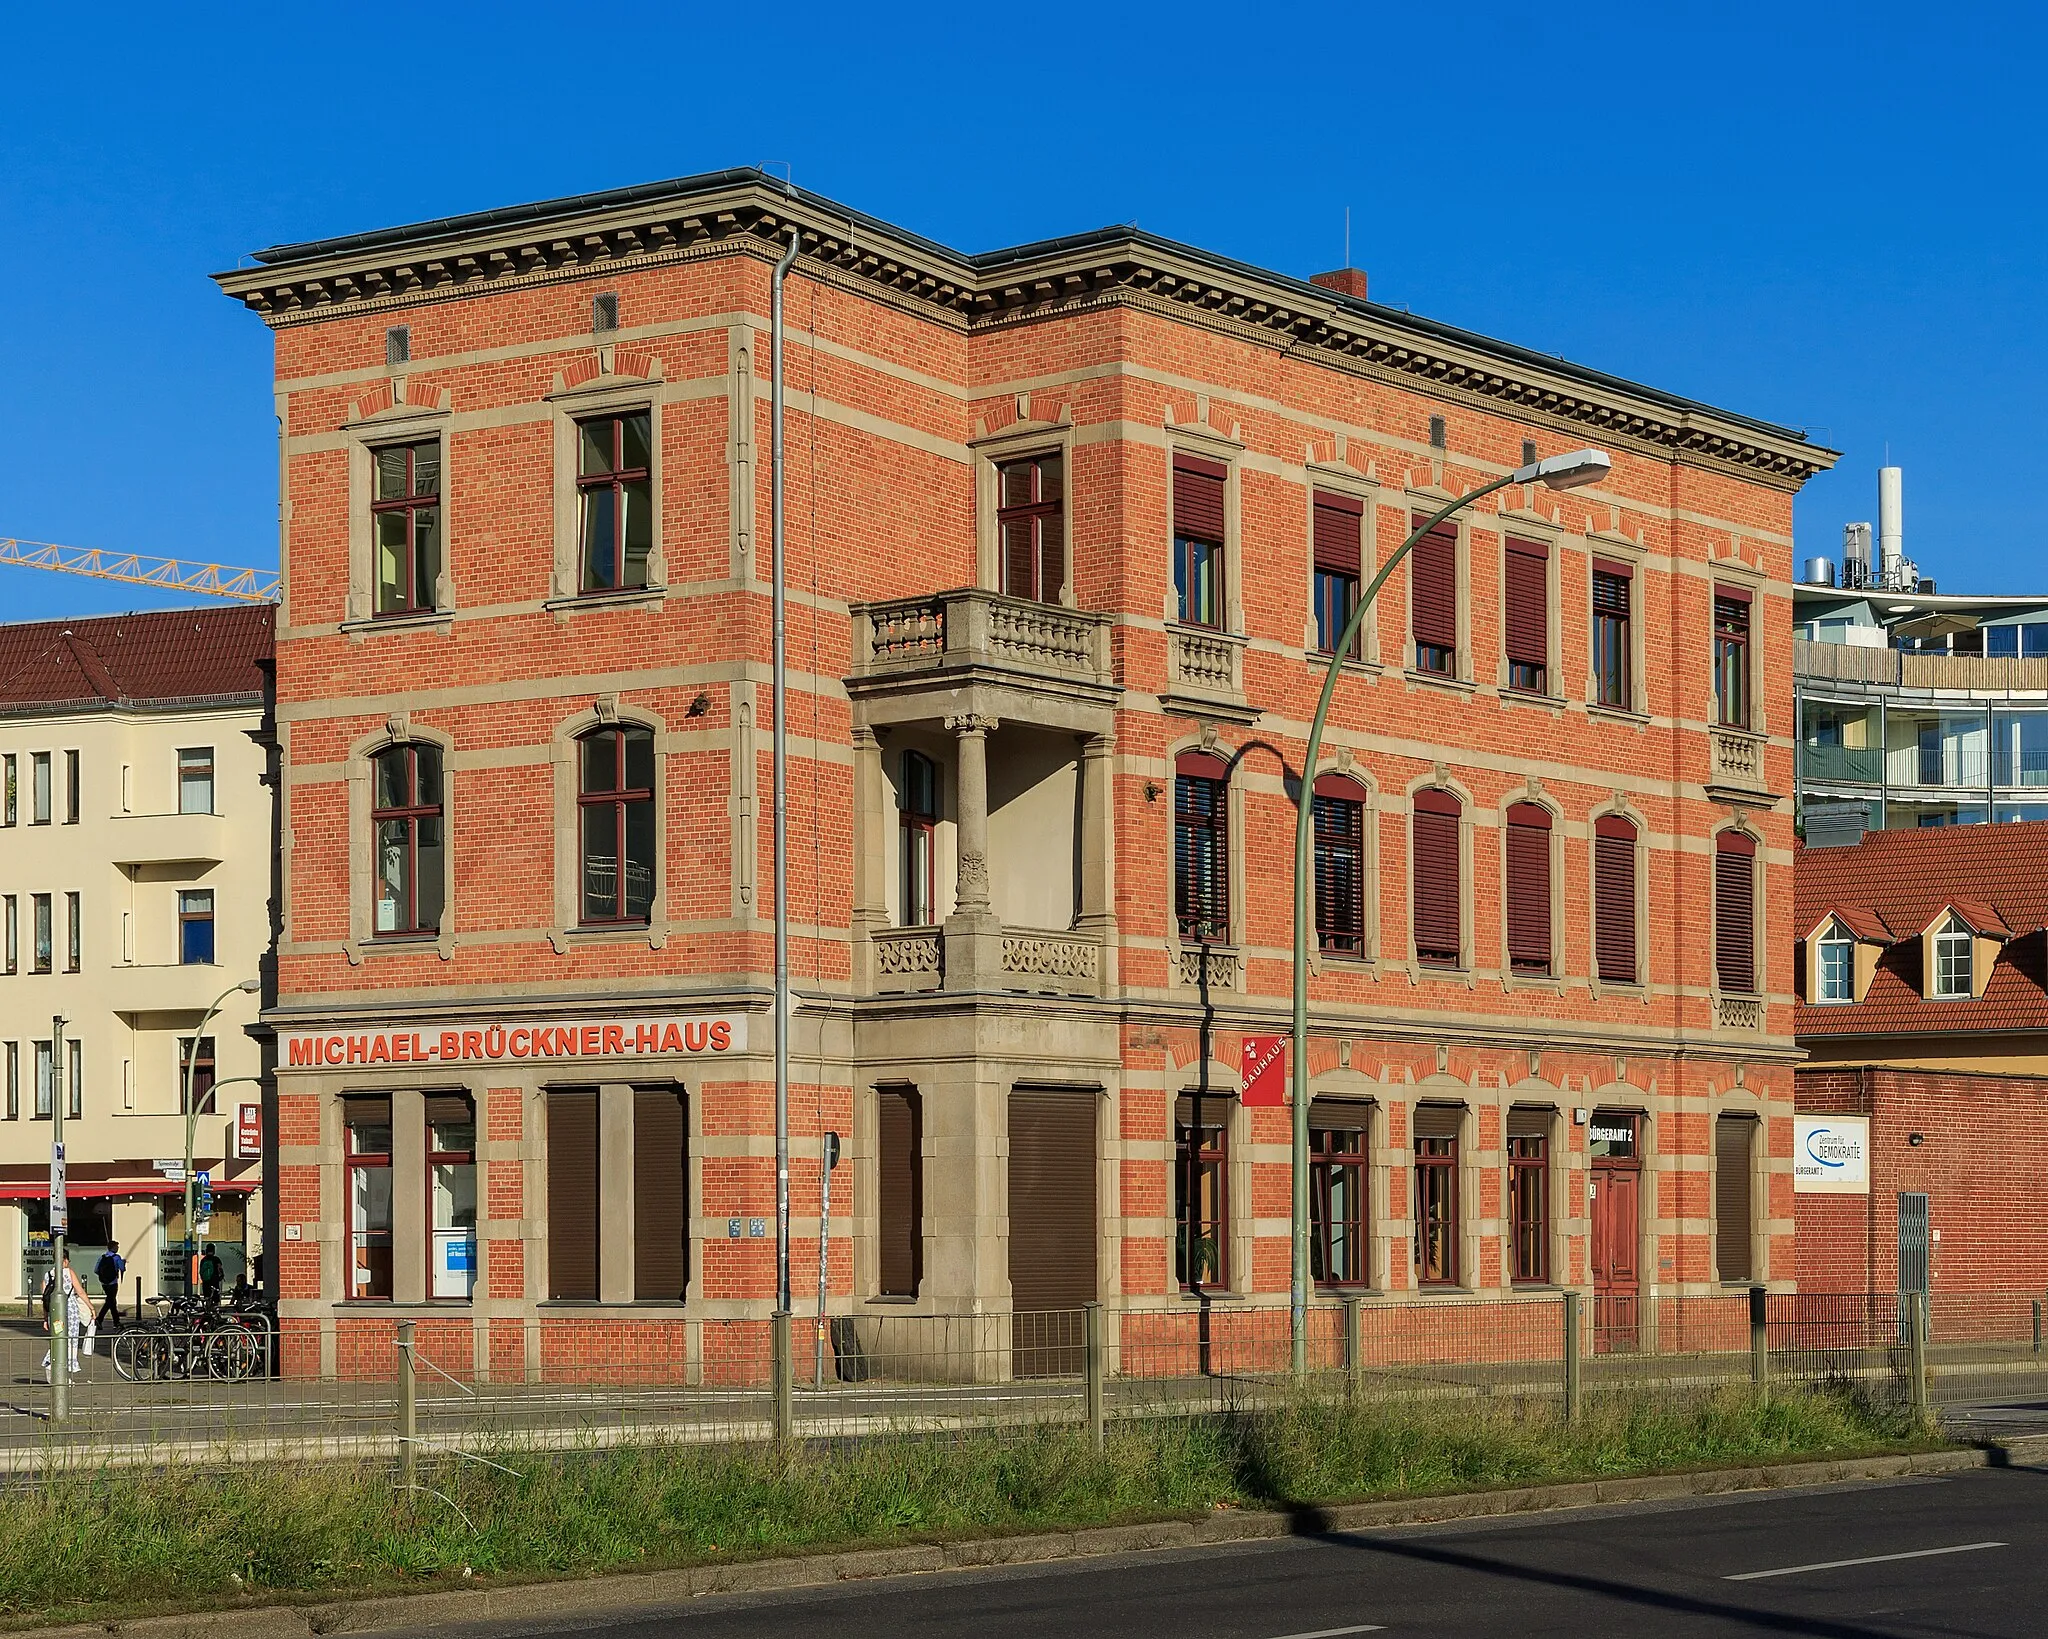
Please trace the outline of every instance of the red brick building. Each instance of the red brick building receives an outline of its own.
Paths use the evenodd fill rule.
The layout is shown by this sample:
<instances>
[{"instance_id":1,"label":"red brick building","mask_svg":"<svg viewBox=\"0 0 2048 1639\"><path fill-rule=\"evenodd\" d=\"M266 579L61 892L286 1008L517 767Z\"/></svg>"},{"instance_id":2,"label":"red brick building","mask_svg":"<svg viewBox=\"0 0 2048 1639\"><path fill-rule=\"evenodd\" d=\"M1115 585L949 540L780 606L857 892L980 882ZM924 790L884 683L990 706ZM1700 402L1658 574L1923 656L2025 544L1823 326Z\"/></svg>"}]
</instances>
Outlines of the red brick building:
<instances>
[{"instance_id":1,"label":"red brick building","mask_svg":"<svg viewBox=\"0 0 2048 1639\"><path fill-rule=\"evenodd\" d=\"M1800 1130L1820 1129L1853 1143L1866 1134L1863 1192L1826 1188L1824 1163L1801 1164L1797 1197L1798 1279L1803 1291L2039 1292L2048 1285L2048 822L1870 832L1853 846L1801 849L1797 857L1798 1033L1810 1061L1795 1073Z\"/></svg>"},{"instance_id":2,"label":"red brick building","mask_svg":"<svg viewBox=\"0 0 2048 1639\"><path fill-rule=\"evenodd\" d=\"M867 1336L905 1316L1284 1299L1288 1281L1288 1112L1239 1102L1243 1039L1286 1029L1293 799L1325 641L1414 517L1538 457L1599 444L1612 478L1566 497L1519 486L1461 513L1389 585L1343 673L1316 794L1320 949L1312 982L1318 1275L1329 1286L1447 1300L1572 1282L1625 1298L1792 1276L1789 855L1791 497L1832 456L1793 433L1369 303L1358 272L1306 284L1121 227L970 257L746 171L269 250L219 281L275 331L286 583L277 654L288 863L279 994L280 1280L303 1361L333 1364L397 1313L437 1313L479 1369L540 1368L534 1316L661 1317L694 1372L771 1307L768 325L771 265L792 230L801 250L788 284L788 526L795 1267L816 1268L822 1133L846 1139L832 1203L831 1307Z\"/></svg>"}]
</instances>

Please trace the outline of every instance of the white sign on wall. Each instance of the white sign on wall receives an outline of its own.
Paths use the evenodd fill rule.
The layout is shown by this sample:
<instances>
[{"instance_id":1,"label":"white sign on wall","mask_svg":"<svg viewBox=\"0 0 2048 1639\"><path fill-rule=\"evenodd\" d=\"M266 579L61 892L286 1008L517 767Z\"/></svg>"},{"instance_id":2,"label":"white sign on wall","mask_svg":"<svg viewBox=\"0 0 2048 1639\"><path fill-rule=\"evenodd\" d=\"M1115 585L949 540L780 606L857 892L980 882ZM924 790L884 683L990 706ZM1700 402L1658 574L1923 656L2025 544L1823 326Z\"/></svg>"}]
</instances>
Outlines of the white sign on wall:
<instances>
[{"instance_id":1,"label":"white sign on wall","mask_svg":"<svg viewBox=\"0 0 2048 1639\"><path fill-rule=\"evenodd\" d=\"M1869 1118L1852 1116L1799 1115L1795 1117L1794 1167L1796 1192L1865 1195L1869 1192Z\"/></svg>"}]
</instances>

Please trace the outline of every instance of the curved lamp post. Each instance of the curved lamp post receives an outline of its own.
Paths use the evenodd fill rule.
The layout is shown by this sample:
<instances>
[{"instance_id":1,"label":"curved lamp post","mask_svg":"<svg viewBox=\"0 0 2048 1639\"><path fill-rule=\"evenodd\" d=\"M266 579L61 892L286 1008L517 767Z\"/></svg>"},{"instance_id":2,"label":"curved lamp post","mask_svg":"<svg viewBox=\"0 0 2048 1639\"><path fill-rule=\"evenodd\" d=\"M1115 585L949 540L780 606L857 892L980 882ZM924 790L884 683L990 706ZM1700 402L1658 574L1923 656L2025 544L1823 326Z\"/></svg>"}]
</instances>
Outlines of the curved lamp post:
<instances>
[{"instance_id":1,"label":"curved lamp post","mask_svg":"<svg viewBox=\"0 0 2048 1639\"><path fill-rule=\"evenodd\" d=\"M184 1076L185 1136L183 1193L186 1248L186 1296L196 1289L197 1243L193 1220L194 1194L193 1169L195 1133L197 1114L194 1086L197 1051L209 1025L225 1003L236 994L260 992L261 979L249 978L222 992L207 1009L192 1039L192 1046L185 1056ZM229 1078L239 1080L258 1078Z\"/></svg>"},{"instance_id":2,"label":"curved lamp post","mask_svg":"<svg viewBox=\"0 0 2048 1639\"><path fill-rule=\"evenodd\" d=\"M1415 545L1441 522L1486 495L1517 485L1540 483L1553 490L1567 490L1598 482L1612 469L1608 453L1589 448L1526 465L1443 506L1416 528L1369 582L1333 647L1304 753L1297 815L1293 888L1292 1177L1291 1368L1296 1377L1305 1373L1307 1364L1306 1307L1310 1260L1307 1021L1308 944L1311 913L1313 791L1324 729L1344 655L1349 651L1382 586Z\"/></svg>"}]
</instances>

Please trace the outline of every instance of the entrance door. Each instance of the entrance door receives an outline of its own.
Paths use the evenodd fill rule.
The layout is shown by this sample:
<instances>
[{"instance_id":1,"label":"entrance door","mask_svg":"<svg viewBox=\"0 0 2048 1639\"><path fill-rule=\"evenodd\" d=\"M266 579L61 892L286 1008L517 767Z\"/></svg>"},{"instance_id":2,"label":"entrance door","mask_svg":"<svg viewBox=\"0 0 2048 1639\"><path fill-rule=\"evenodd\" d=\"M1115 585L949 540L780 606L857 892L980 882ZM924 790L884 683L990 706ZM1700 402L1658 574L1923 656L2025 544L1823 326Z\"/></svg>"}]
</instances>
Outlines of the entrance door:
<instances>
[{"instance_id":1,"label":"entrance door","mask_svg":"<svg viewBox=\"0 0 2048 1639\"><path fill-rule=\"evenodd\" d=\"M1092 1089L1015 1088L1010 1092L1008 1115L1008 1271L1012 1294L1012 1369L1016 1376L1070 1375L1082 1372L1085 1340L1082 1306L1097 1298L1097 1096Z\"/></svg>"},{"instance_id":2,"label":"entrance door","mask_svg":"<svg viewBox=\"0 0 2048 1639\"><path fill-rule=\"evenodd\" d=\"M1594 1347L1596 1352L1629 1352L1638 1348L1640 1291L1638 1261L1640 1228L1639 1203L1640 1172L1636 1116L1596 1112L1591 1127L1592 1170L1590 1179L1591 1255L1594 1291Z\"/></svg>"}]
</instances>

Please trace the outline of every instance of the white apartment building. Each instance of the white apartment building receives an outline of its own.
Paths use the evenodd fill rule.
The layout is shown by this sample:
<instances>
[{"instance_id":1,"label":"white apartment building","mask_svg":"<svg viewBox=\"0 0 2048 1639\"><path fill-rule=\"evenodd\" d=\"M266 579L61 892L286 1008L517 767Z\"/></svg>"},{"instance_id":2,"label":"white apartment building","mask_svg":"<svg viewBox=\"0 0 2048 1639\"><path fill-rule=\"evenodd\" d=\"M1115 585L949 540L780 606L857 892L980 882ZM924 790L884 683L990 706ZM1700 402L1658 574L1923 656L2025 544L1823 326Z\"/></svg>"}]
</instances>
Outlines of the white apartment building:
<instances>
[{"instance_id":1,"label":"white apartment building","mask_svg":"<svg viewBox=\"0 0 2048 1639\"><path fill-rule=\"evenodd\" d=\"M185 1063L196 1039L194 1165L212 1175L216 1206L201 1234L219 1250L231 1284L256 1250L261 1175L261 1049L247 1033L263 998L235 987L258 978L271 933L273 827L265 706L275 611L265 606L188 609L0 626L0 1100L0 1300L36 1294L49 1267L48 1184L53 1100L65 1100L71 1248L87 1280L104 1247L116 1245L129 1264L122 1298L179 1287L173 1245L184 1235Z\"/></svg>"}]
</instances>

